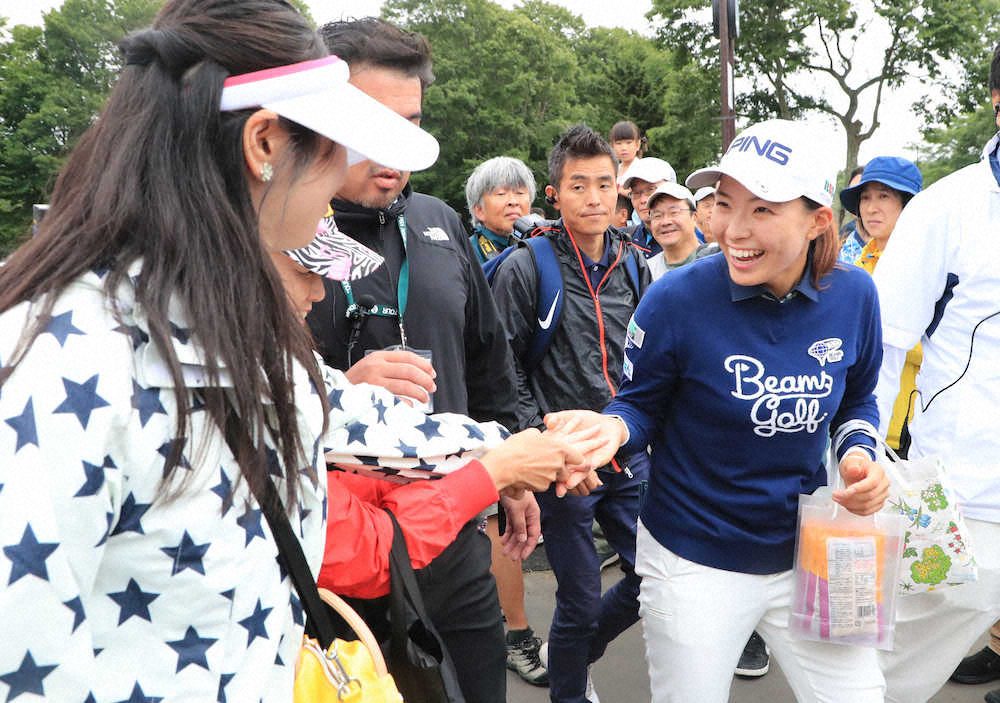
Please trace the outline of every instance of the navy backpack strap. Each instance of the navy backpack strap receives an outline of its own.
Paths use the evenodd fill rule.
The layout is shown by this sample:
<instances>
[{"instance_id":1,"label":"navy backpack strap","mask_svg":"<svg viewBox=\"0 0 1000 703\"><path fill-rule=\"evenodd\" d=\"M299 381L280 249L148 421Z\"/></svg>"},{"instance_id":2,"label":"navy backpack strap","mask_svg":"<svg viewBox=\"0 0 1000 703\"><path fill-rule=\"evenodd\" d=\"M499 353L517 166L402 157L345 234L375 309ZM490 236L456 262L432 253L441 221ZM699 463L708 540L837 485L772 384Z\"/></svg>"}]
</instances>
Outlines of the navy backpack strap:
<instances>
[{"instance_id":1,"label":"navy backpack strap","mask_svg":"<svg viewBox=\"0 0 1000 703\"><path fill-rule=\"evenodd\" d=\"M635 247L627 243L623 242L623 246L629 246L625 259L625 266L627 273L637 297L642 297L643 291L640 286L640 280L639 265L636 256Z\"/></svg>"},{"instance_id":2,"label":"navy backpack strap","mask_svg":"<svg viewBox=\"0 0 1000 703\"><path fill-rule=\"evenodd\" d=\"M562 294L563 282L558 260L550 240L545 236L535 236L523 241L533 256L537 274L537 290L535 332L521 365L526 373L531 373L544 356L557 328L563 305L563 298Z\"/></svg>"},{"instance_id":3,"label":"navy backpack strap","mask_svg":"<svg viewBox=\"0 0 1000 703\"><path fill-rule=\"evenodd\" d=\"M497 255L489 259L482 263L482 268L488 284L492 286L494 278L499 267L517 247L515 246L509 246Z\"/></svg>"}]
</instances>

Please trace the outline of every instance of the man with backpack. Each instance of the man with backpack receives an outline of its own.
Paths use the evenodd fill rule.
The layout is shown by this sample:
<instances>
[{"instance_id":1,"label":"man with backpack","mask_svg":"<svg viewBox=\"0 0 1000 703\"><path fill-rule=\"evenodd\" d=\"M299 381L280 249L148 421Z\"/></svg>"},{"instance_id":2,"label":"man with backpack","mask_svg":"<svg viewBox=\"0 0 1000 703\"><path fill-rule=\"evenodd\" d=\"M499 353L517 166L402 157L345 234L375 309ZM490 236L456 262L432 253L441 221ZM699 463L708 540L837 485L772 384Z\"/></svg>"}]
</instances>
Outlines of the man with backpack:
<instances>
[{"instance_id":1,"label":"man with backpack","mask_svg":"<svg viewBox=\"0 0 1000 703\"><path fill-rule=\"evenodd\" d=\"M490 273L494 293L518 367L518 416L520 427L542 427L545 413L572 408L603 409L615 395L622 372L623 350L629 319L651 279L643 254L610 224L617 197L614 154L609 144L589 127L579 124L567 130L550 153L546 200L561 213L561 220L540 225ZM588 494L558 498L551 491L538 494L546 553L558 583L556 606L548 642L548 661L551 701L598 702L589 682L588 666L602 655L608 643L637 620L639 580L634 571L635 535L641 488L648 478L648 455L644 452L620 458L597 471L601 483ZM596 517L608 541L621 557L622 579L602 596L600 566L592 535L592 523Z\"/></svg>"}]
</instances>

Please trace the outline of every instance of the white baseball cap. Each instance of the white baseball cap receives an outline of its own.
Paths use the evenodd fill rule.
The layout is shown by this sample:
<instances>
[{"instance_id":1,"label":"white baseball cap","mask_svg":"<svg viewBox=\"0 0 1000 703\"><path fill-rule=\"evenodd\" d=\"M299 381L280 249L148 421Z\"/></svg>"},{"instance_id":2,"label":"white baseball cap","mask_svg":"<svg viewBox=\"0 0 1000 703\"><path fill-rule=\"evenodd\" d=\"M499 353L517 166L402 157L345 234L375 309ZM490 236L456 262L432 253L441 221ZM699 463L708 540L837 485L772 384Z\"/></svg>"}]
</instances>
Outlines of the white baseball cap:
<instances>
[{"instance_id":1,"label":"white baseball cap","mask_svg":"<svg viewBox=\"0 0 1000 703\"><path fill-rule=\"evenodd\" d=\"M751 126L739 134L730 145L717 167L701 169L691 174L684 183L692 188L714 185L724 174L737 181L757 197L773 202L787 202L803 196L825 206L832 205L835 186L829 154L819 146L827 142L821 130L803 123L785 120L769 120Z\"/></svg>"},{"instance_id":2,"label":"white baseball cap","mask_svg":"<svg viewBox=\"0 0 1000 703\"><path fill-rule=\"evenodd\" d=\"M233 111L256 107L265 108L323 135L347 148L349 165L368 159L386 167L406 171L416 171L428 168L436 161L440 147L433 136L369 96L348 82L350 71L347 63L334 55L322 58L233 76L224 81L220 105L221 111Z\"/></svg>"},{"instance_id":3,"label":"white baseball cap","mask_svg":"<svg viewBox=\"0 0 1000 703\"><path fill-rule=\"evenodd\" d=\"M704 186L695 191L694 196L694 200L696 204L705 198L710 196L714 196L715 192L715 187L709 186Z\"/></svg>"},{"instance_id":4,"label":"white baseball cap","mask_svg":"<svg viewBox=\"0 0 1000 703\"><path fill-rule=\"evenodd\" d=\"M654 192L647 200L647 207L652 209L655 203L662 196L670 196L679 200L685 200L691 209L695 209L695 200L690 190L684 186L678 183L668 181L658 186Z\"/></svg>"},{"instance_id":5,"label":"white baseball cap","mask_svg":"<svg viewBox=\"0 0 1000 703\"><path fill-rule=\"evenodd\" d=\"M630 182L634 179L640 179L652 183L657 183L664 180L676 182L676 173L667 161L654 157L647 157L635 159L620 179L621 184L626 188L630 187Z\"/></svg>"}]
</instances>

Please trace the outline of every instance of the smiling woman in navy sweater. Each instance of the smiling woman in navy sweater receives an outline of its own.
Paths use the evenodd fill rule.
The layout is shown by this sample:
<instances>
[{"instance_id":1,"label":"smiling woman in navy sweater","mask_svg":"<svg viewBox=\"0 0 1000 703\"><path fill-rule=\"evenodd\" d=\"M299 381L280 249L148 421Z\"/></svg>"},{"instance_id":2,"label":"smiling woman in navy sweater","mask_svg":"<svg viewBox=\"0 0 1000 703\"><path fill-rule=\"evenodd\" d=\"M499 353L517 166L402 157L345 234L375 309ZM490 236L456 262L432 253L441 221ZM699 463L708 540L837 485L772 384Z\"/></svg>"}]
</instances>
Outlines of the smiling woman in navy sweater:
<instances>
[{"instance_id":1,"label":"smiling woman in navy sweater","mask_svg":"<svg viewBox=\"0 0 1000 703\"><path fill-rule=\"evenodd\" d=\"M853 513L870 514L882 508L889 484L873 453L878 416L873 392L881 359L881 329L875 287L860 269L833 267L838 249L831 205L833 185L820 165L826 160L814 147L819 140L800 123L776 120L753 125L735 139L717 168L698 171L686 180L690 188L719 183L712 223L724 255L708 257L661 278L648 289L629 326L623 381L618 396L602 415L575 410L548 416L549 428L596 425L608 442L595 456L652 447L651 484L638 529L636 570L642 577L640 602L654 702L726 703L733 670L749 634L756 628L769 643L799 701L882 702L885 687L874 649L792 640L787 630L798 497L828 483L823 458L831 435L845 487L833 498Z\"/></svg>"}]
</instances>

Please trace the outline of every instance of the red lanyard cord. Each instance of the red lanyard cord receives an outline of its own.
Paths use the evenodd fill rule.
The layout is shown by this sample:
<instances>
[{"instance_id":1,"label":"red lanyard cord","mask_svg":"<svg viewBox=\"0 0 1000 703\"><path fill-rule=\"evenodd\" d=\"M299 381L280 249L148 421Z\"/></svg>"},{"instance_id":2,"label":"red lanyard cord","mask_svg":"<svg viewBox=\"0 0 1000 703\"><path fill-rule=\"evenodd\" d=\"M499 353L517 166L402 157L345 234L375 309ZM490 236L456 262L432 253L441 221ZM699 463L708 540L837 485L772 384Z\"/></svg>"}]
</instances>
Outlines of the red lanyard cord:
<instances>
[{"instance_id":1,"label":"red lanyard cord","mask_svg":"<svg viewBox=\"0 0 1000 703\"><path fill-rule=\"evenodd\" d=\"M600 345L602 357L602 366L603 374L613 397L617 394L616 386L611 381L608 370L608 362L603 315L598 295L615 266L620 262L625 246L620 246L616 257L599 283L596 292L591 283L589 276L583 261L581 252L569 227L564 222L564 226L574 248L583 277L594 304L598 323ZM622 470L614 458L611 463L616 472Z\"/></svg>"}]
</instances>

